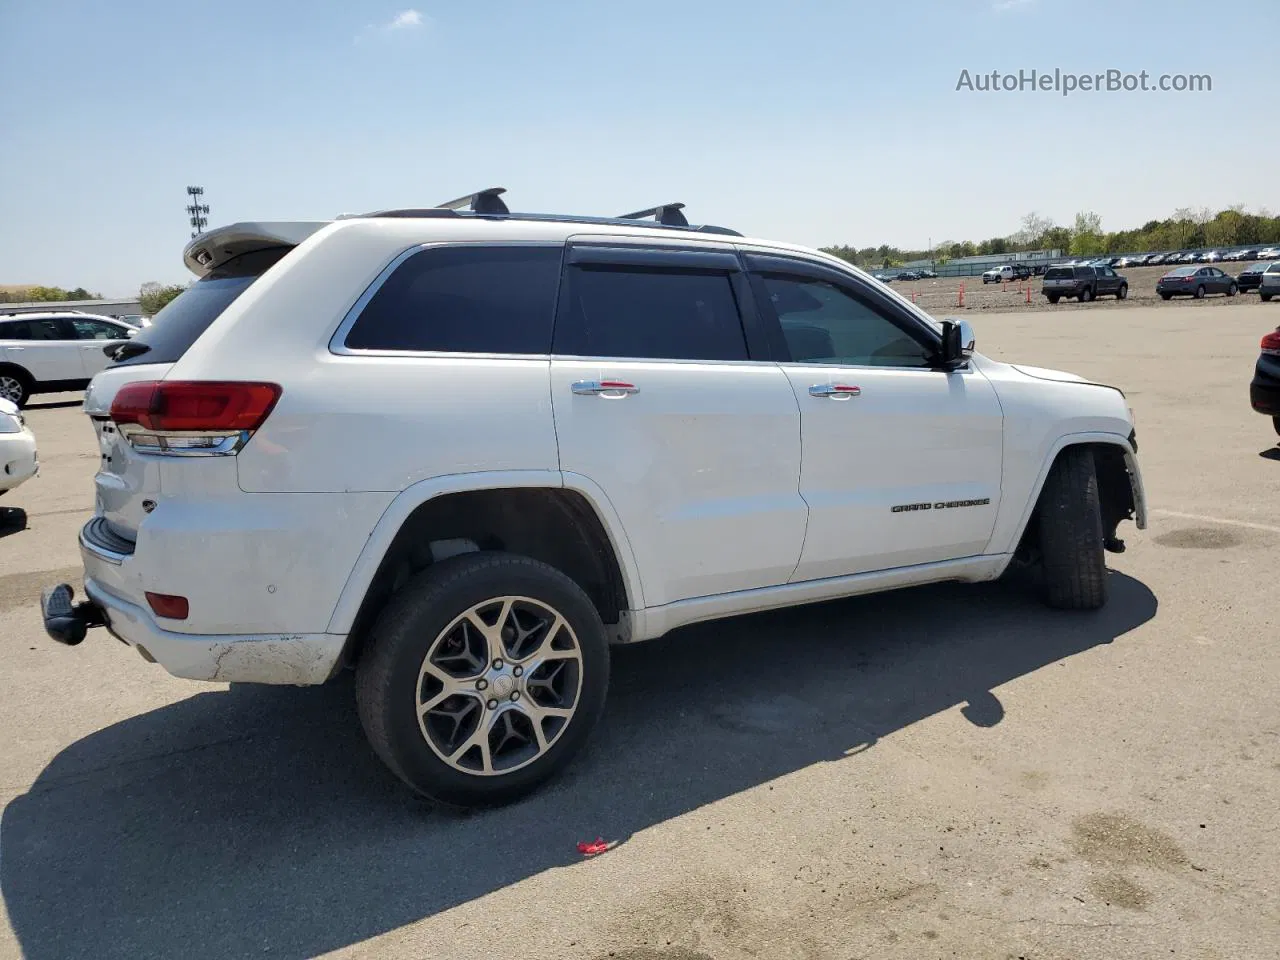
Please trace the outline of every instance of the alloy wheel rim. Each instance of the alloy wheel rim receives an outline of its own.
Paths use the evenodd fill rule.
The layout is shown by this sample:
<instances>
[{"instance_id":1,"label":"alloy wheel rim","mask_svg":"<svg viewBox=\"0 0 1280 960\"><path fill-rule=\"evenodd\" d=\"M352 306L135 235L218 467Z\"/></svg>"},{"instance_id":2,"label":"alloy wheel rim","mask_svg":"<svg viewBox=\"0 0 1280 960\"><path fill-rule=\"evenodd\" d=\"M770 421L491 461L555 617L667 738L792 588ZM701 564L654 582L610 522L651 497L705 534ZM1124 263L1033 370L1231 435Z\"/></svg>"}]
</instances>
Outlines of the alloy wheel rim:
<instances>
[{"instance_id":1,"label":"alloy wheel rim","mask_svg":"<svg viewBox=\"0 0 1280 960\"><path fill-rule=\"evenodd\" d=\"M544 602L521 596L502 596L480 602L458 616L436 636L424 658L416 687L417 710L420 732L436 756L457 771L474 776L491 776L509 774L534 762L556 744L570 724L580 698L583 672L581 648L576 634L562 614Z\"/></svg>"},{"instance_id":2,"label":"alloy wheel rim","mask_svg":"<svg viewBox=\"0 0 1280 960\"><path fill-rule=\"evenodd\" d=\"M15 378L8 376L0 376L0 398L2 398L17 403L22 394L22 386Z\"/></svg>"}]
</instances>

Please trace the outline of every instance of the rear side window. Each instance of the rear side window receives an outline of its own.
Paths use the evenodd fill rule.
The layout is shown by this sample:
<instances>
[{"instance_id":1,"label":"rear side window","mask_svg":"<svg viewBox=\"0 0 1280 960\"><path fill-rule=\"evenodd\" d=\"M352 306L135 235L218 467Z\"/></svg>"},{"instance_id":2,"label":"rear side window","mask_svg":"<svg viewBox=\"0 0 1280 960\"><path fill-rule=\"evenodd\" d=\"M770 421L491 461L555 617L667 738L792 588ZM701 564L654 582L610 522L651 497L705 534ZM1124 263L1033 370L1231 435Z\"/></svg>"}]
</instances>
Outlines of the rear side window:
<instances>
[{"instance_id":1,"label":"rear side window","mask_svg":"<svg viewBox=\"0 0 1280 960\"><path fill-rule=\"evenodd\" d=\"M747 360L748 352L739 307L727 272L613 265L583 264L569 269L568 301L556 330L555 352L560 355L629 358L721 361Z\"/></svg>"},{"instance_id":2,"label":"rear side window","mask_svg":"<svg viewBox=\"0 0 1280 960\"><path fill-rule=\"evenodd\" d=\"M1090 267L1076 267L1075 269L1076 277L1080 279L1092 279L1094 276L1094 269Z\"/></svg>"},{"instance_id":3,"label":"rear side window","mask_svg":"<svg viewBox=\"0 0 1280 960\"><path fill-rule=\"evenodd\" d=\"M549 354L563 250L562 246L495 246L461 245L424 249L406 258L378 289L361 312L346 337L345 347L356 350L517 354Z\"/></svg>"},{"instance_id":4,"label":"rear side window","mask_svg":"<svg viewBox=\"0 0 1280 960\"><path fill-rule=\"evenodd\" d=\"M150 326L138 332L117 355L120 359L116 365L171 363L178 361L220 314L258 278L290 251L291 247L279 247L240 256L229 261L192 285L155 315Z\"/></svg>"}]
</instances>

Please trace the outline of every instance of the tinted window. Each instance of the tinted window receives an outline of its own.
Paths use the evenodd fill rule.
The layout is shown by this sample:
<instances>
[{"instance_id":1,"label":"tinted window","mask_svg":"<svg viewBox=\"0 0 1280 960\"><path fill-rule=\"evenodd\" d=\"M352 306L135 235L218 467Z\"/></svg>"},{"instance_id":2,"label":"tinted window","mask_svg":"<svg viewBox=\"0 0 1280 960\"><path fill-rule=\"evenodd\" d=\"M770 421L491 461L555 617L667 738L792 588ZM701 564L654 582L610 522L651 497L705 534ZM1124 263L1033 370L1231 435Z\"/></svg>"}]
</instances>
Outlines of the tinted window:
<instances>
[{"instance_id":1,"label":"tinted window","mask_svg":"<svg viewBox=\"0 0 1280 960\"><path fill-rule=\"evenodd\" d=\"M1075 270L1077 278L1084 279L1090 279L1094 277L1094 271L1092 267L1077 267Z\"/></svg>"},{"instance_id":2,"label":"tinted window","mask_svg":"<svg viewBox=\"0 0 1280 960\"><path fill-rule=\"evenodd\" d=\"M769 275L761 280L778 318L792 362L904 367L928 367L931 352L873 306L846 289L818 279Z\"/></svg>"},{"instance_id":3,"label":"tinted window","mask_svg":"<svg viewBox=\"0 0 1280 960\"><path fill-rule=\"evenodd\" d=\"M74 330L77 339L86 340L114 340L125 339L127 335L126 331L117 325L94 319L73 319L70 322Z\"/></svg>"},{"instance_id":4,"label":"tinted window","mask_svg":"<svg viewBox=\"0 0 1280 960\"><path fill-rule=\"evenodd\" d=\"M293 248L281 247L237 257L202 278L169 303L152 318L152 325L143 329L115 353L123 358L117 364L175 363L204 332L217 317L263 273L289 252Z\"/></svg>"},{"instance_id":5,"label":"tinted window","mask_svg":"<svg viewBox=\"0 0 1280 960\"><path fill-rule=\"evenodd\" d=\"M55 341L71 339L71 335L62 321L55 319L32 319L10 321L3 325L3 331L2 336L7 339Z\"/></svg>"},{"instance_id":6,"label":"tinted window","mask_svg":"<svg viewBox=\"0 0 1280 960\"><path fill-rule=\"evenodd\" d=\"M719 361L746 360L748 354L738 306L727 272L632 267L616 265L582 265L570 269L568 301L556 334L555 352L562 355Z\"/></svg>"},{"instance_id":7,"label":"tinted window","mask_svg":"<svg viewBox=\"0 0 1280 960\"><path fill-rule=\"evenodd\" d=\"M351 349L528 354L549 354L563 247L557 246L521 246L499 247L461 245L423 250L407 258L382 285L355 322L345 341Z\"/></svg>"}]
</instances>

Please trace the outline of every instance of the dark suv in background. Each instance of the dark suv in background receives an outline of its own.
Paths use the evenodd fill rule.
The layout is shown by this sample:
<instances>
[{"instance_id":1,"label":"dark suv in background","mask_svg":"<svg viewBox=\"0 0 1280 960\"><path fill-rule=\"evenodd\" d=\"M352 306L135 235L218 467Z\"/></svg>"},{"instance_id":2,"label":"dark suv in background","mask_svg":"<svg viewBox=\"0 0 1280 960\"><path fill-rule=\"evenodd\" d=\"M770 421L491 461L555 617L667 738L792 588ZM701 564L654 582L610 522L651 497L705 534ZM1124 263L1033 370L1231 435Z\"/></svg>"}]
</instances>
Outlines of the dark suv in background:
<instances>
[{"instance_id":1,"label":"dark suv in background","mask_svg":"<svg viewBox=\"0 0 1280 960\"><path fill-rule=\"evenodd\" d=\"M1081 302L1089 302L1099 296L1111 295L1122 301L1128 294L1128 280L1108 266L1057 266L1046 269L1041 292L1054 305L1063 297L1074 298Z\"/></svg>"}]
</instances>

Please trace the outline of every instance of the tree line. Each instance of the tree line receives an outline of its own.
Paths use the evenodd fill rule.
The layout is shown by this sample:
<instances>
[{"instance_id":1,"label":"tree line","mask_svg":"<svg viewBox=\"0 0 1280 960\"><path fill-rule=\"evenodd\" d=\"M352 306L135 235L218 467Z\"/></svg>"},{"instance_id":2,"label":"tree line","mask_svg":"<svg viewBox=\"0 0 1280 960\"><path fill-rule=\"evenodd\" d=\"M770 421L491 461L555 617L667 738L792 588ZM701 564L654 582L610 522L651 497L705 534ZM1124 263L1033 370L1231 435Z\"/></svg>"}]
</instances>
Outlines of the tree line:
<instances>
[{"instance_id":1,"label":"tree line","mask_svg":"<svg viewBox=\"0 0 1280 960\"><path fill-rule=\"evenodd\" d=\"M39 286L0 290L0 303L51 302L56 302L101 299L101 293L92 293L82 287L67 290L59 287Z\"/></svg>"},{"instance_id":2,"label":"tree line","mask_svg":"<svg viewBox=\"0 0 1280 960\"><path fill-rule=\"evenodd\" d=\"M887 245L859 248L841 244L821 249L863 268L894 267L909 261L931 259L940 264L956 258L1053 249L1078 256L1147 252L1197 248L1280 244L1280 216L1274 216L1265 209L1253 214L1238 205L1214 213L1206 208L1179 208L1169 219L1149 221L1140 228L1104 232L1100 215L1091 211L1078 212L1071 226L1063 226L1033 211L1022 218L1020 229L1009 235L980 241L943 241L930 250L903 249Z\"/></svg>"}]
</instances>

